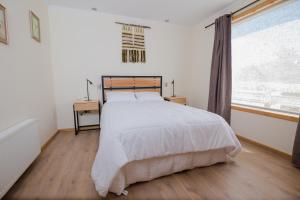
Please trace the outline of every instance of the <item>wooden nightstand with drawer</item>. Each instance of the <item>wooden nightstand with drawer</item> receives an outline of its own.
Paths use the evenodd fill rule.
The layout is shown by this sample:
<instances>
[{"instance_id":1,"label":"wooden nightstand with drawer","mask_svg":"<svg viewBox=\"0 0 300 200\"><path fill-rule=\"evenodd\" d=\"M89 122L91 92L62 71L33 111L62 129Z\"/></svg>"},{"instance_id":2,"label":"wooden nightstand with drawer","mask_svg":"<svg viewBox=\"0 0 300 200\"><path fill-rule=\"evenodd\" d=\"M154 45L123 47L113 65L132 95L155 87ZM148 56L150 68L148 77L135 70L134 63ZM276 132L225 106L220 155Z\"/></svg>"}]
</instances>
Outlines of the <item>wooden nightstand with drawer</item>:
<instances>
[{"instance_id":1,"label":"wooden nightstand with drawer","mask_svg":"<svg viewBox=\"0 0 300 200\"><path fill-rule=\"evenodd\" d=\"M75 101L73 105L73 110L74 120L75 132L76 136L79 132L80 131L84 131L91 130L100 129L100 122L101 110L101 106L99 101ZM88 112L91 111L97 111L99 116L99 124L95 124L91 125L80 126L79 119L79 113L82 112ZM80 129L83 128L85 129Z\"/></svg>"},{"instance_id":2,"label":"wooden nightstand with drawer","mask_svg":"<svg viewBox=\"0 0 300 200\"><path fill-rule=\"evenodd\" d=\"M171 97L173 96L169 97L164 97L164 100L167 101L168 101L180 104L186 105L187 104L186 97L180 96Z\"/></svg>"}]
</instances>

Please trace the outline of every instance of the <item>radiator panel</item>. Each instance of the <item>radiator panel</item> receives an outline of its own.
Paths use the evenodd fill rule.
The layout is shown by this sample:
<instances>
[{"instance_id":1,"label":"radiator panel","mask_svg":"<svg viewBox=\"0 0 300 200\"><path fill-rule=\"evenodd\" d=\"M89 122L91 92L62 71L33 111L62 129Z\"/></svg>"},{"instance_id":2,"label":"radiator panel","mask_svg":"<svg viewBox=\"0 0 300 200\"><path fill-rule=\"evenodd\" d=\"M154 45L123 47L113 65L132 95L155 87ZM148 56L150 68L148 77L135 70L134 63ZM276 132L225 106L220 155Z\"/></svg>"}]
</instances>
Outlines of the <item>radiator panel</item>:
<instances>
[{"instance_id":1,"label":"radiator panel","mask_svg":"<svg viewBox=\"0 0 300 200\"><path fill-rule=\"evenodd\" d=\"M0 132L0 200L10 188L18 179L36 158L40 154L41 150L40 139L38 133L38 125L37 120L33 119L29 119L10 128L4 131Z\"/></svg>"}]
</instances>

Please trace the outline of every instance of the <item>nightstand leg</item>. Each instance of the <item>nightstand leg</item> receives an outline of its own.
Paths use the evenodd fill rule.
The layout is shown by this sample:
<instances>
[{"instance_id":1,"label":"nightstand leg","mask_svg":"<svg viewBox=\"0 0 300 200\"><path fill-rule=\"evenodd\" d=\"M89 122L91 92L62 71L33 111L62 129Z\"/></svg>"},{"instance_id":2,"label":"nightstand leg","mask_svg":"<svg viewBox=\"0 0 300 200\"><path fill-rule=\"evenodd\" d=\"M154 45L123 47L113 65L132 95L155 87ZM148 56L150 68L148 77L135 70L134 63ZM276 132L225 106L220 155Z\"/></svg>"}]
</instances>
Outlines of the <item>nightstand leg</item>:
<instances>
[{"instance_id":1,"label":"nightstand leg","mask_svg":"<svg viewBox=\"0 0 300 200\"><path fill-rule=\"evenodd\" d=\"M100 128L100 123L101 115L100 102L99 103L99 111L98 109L99 115L99 130Z\"/></svg>"},{"instance_id":2,"label":"nightstand leg","mask_svg":"<svg viewBox=\"0 0 300 200\"><path fill-rule=\"evenodd\" d=\"M76 131L77 129L76 134L77 135L79 131L79 125L80 127L79 123L80 125L79 120L78 111L76 111L76 118L77 120L76 119L77 123Z\"/></svg>"},{"instance_id":3,"label":"nightstand leg","mask_svg":"<svg viewBox=\"0 0 300 200\"><path fill-rule=\"evenodd\" d=\"M75 136L77 132L76 118L75 109L73 104L73 112L74 122Z\"/></svg>"}]
</instances>

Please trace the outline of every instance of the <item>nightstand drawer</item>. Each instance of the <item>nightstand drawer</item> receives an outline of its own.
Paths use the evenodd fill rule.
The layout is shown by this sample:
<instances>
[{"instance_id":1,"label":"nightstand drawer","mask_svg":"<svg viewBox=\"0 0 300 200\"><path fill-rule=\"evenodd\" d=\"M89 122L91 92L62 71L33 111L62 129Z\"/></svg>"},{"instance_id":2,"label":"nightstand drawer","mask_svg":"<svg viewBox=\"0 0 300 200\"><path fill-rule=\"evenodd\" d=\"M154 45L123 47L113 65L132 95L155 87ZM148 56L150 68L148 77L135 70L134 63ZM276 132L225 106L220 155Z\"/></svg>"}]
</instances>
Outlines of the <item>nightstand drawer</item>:
<instances>
[{"instance_id":1,"label":"nightstand drawer","mask_svg":"<svg viewBox=\"0 0 300 200\"><path fill-rule=\"evenodd\" d=\"M179 98L172 100L172 102L173 102L186 105L186 98Z\"/></svg>"},{"instance_id":2,"label":"nightstand drawer","mask_svg":"<svg viewBox=\"0 0 300 200\"><path fill-rule=\"evenodd\" d=\"M168 101L180 104L186 105L187 104L186 97L183 97L178 96L174 97L167 97L163 98L167 101Z\"/></svg>"},{"instance_id":3,"label":"nightstand drawer","mask_svg":"<svg viewBox=\"0 0 300 200\"><path fill-rule=\"evenodd\" d=\"M75 102L74 105L74 110L77 111L87 111L98 110L99 108L99 102L97 101L84 101L80 102Z\"/></svg>"}]
</instances>

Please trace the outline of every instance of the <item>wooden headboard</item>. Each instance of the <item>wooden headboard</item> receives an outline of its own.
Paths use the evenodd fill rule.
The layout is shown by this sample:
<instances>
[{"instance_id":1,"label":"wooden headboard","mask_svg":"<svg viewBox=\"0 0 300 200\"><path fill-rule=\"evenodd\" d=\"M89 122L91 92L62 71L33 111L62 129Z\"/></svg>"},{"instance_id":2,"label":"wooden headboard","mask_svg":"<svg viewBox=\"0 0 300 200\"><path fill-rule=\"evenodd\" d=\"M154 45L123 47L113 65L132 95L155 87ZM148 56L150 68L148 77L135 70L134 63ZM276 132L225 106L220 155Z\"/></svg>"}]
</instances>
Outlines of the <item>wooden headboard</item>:
<instances>
[{"instance_id":1,"label":"wooden headboard","mask_svg":"<svg viewBox=\"0 0 300 200\"><path fill-rule=\"evenodd\" d=\"M106 92L113 91L135 92L158 92L162 97L162 76L102 76L102 102L105 103L106 101Z\"/></svg>"}]
</instances>

